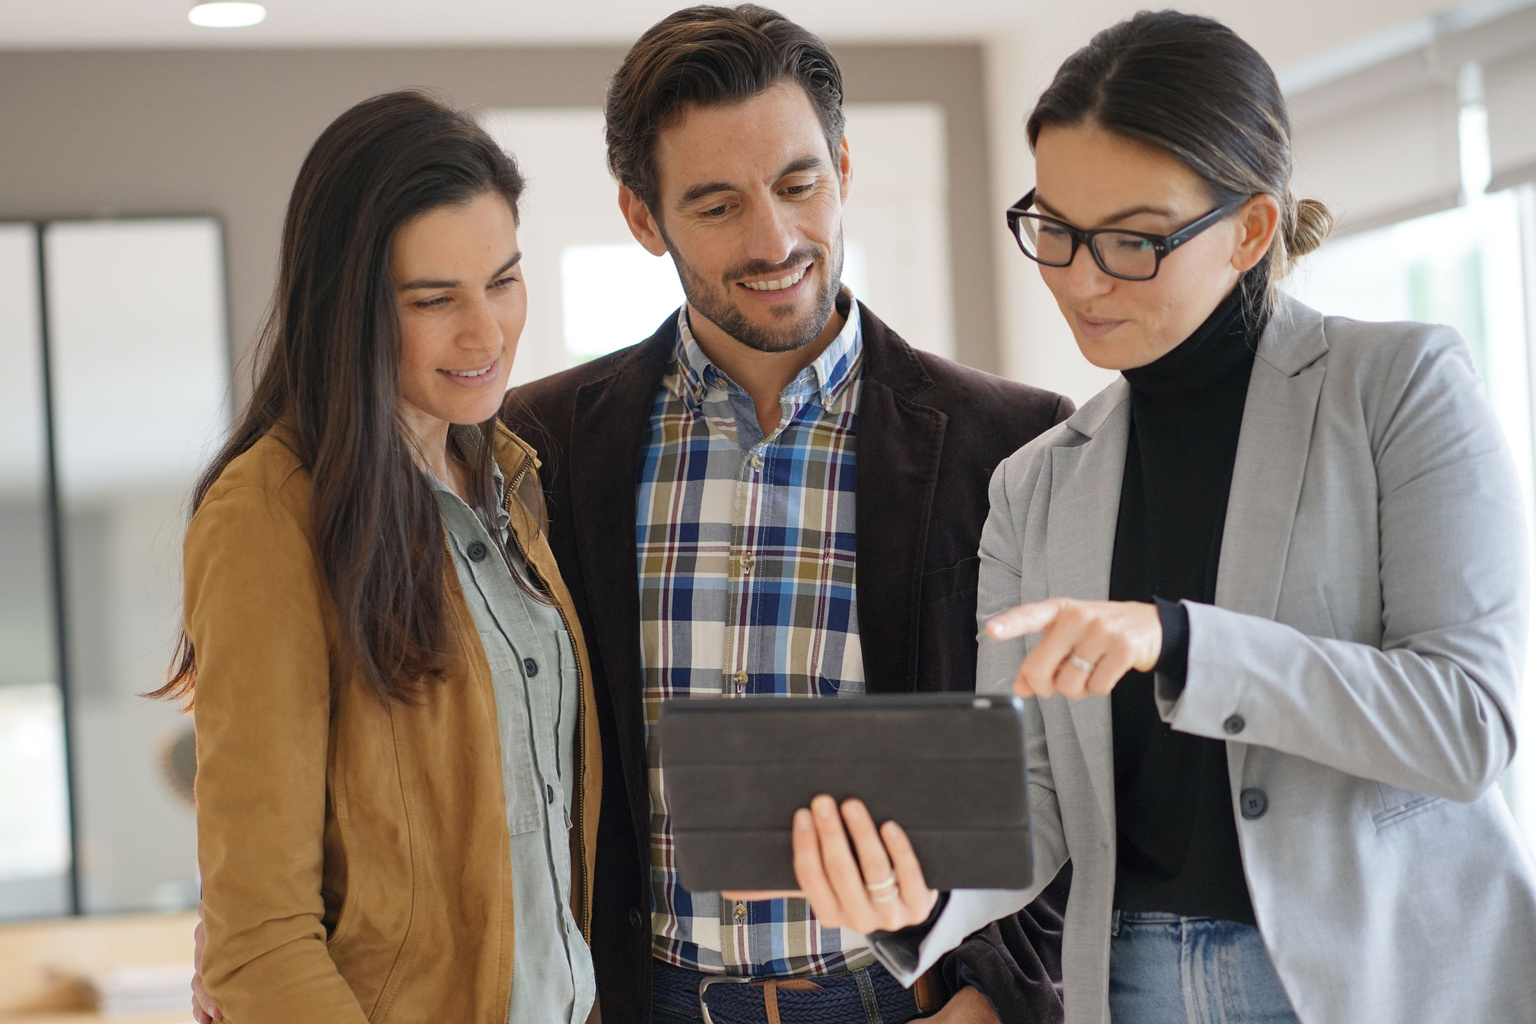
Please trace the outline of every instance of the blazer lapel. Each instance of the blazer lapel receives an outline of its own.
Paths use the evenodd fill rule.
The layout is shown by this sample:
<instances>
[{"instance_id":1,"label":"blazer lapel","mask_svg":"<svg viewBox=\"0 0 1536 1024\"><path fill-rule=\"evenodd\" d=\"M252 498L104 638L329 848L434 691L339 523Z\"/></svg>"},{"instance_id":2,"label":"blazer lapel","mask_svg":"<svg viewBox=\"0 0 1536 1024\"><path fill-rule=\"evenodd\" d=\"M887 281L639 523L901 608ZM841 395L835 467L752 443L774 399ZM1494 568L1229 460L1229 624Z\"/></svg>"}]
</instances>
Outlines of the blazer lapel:
<instances>
[{"instance_id":1,"label":"blazer lapel","mask_svg":"<svg viewBox=\"0 0 1536 1024\"><path fill-rule=\"evenodd\" d=\"M1328 351L1321 314L1287 297L1281 303L1260 341L1247 395L1231 483L1219 564L1215 603L1219 607L1270 620L1275 616L1313 432L1313 426L1326 367L1321 357ZM1228 742L1229 777L1240 784L1248 745Z\"/></svg>"},{"instance_id":2,"label":"blazer lapel","mask_svg":"<svg viewBox=\"0 0 1536 1024\"><path fill-rule=\"evenodd\" d=\"M1107 600L1130 420L1128 386L1118 379L1071 417L1067 424L1088 439L1078 446L1053 448L1051 452L1051 495L1047 523L1046 580L1050 596L1094 600ZM1110 698L1090 697L1067 703L1093 790L1111 833L1114 819L1113 746Z\"/></svg>"},{"instance_id":3,"label":"blazer lapel","mask_svg":"<svg viewBox=\"0 0 1536 1024\"><path fill-rule=\"evenodd\" d=\"M619 754L630 789L629 803L642 834L649 829L648 756L645 744L640 651L640 614L636 533L637 493L642 444L647 435L650 412L676 340L675 318L644 343L609 376L583 385L577 392L566 452L575 541L593 631L591 656L601 659L617 734Z\"/></svg>"},{"instance_id":4,"label":"blazer lapel","mask_svg":"<svg viewBox=\"0 0 1536 1024\"><path fill-rule=\"evenodd\" d=\"M1327 350L1321 315L1289 299L1277 311L1261 339L1247 395L1226 513L1215 602L1220 607L1264 618L1273 618L1278 605L1280 586L1312 437L1312 429L1325 370L1320 358Z\"/></svg>"},{"instance_id":5,"label":"blazer lapel","mask_svg":"<svg viewBox=\"0 0 1536 1024\"><path fill-rule=\"evenodd\" d=\"M868 693L914 692L916 687L919 597L929 521L938 474L947 417L939 410L919 404L915 399L934 385L909 347L860 304L864 371L858 414L855 468L856 578L860 641Z\"/></svg>"}]
</instances>

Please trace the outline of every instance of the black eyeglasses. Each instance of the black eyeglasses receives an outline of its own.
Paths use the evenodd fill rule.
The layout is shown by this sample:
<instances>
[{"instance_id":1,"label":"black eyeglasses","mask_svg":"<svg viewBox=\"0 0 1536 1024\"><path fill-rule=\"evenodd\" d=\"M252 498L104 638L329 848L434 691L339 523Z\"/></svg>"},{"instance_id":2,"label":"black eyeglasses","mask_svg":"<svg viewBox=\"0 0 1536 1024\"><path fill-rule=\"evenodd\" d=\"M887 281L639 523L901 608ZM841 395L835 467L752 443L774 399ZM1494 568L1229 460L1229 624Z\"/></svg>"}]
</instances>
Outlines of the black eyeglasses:
<instances>
[{"instance_id":1,"label":"black eyeglasses","mask_svg":"<svg viewBox=\"0 0 1536 1024\"><path fill-rule=\"evenodd\" d=\"M1140 281L1154 278L1162 259L1200 233L1225 218L1244 204L1248 197L1241 198L1213 210L1174 233L1167 236L1119 229L1080 230L1058 219L1027 211L1034 205L1035 189L1031 190L1006 212L1008 226L1025 255L1046 266L1065 267L1072 263L1080 245L1086 245L1099 268L1106 274L1123 280Z\"/></svg>"}]
</instances>

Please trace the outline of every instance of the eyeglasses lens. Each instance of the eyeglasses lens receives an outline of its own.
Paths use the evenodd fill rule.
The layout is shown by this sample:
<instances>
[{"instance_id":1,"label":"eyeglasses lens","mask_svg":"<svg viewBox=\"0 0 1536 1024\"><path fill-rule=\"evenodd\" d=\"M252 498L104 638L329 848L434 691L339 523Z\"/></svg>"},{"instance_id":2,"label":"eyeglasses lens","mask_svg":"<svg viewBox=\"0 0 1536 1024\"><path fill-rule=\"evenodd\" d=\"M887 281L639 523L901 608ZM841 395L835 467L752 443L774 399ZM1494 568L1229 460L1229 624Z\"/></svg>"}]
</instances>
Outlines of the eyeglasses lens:
<instances>
[{"instance_id":1,"label":"eyeglasses lens","mask_svg":"<svg viewBox=\"0 0 1536 1024\"><path fill-rule=\"evenodd\" d=\"M1052 221L1026 216L1020 221L1021 237L1027 251L1042 263L1055 266L1065 266L1071 261L1073 246L1071 233Z\"/></svg>"},{"instance_id":2,"label":"eyeglasses lens","mask_svg":"<svg viewBox=\"0 0 1536 1024\"><path fill-rule=\"evenodd\" d=\"M1157 251L1150 241L1134 234L1109 231L1093 235L1093 243L1100 261L1113 274L1130 279L1146 279L1155 275L1158 265ZM1052 266L1067 266L1073 258L1073 238L1071 232L1053 220L1033 215L1023 215L1017 221L1018 236L1026 251L1041 263Z\"/></svg>"},{"instance_id":3,"label":"eyeglasses lens","mask_svg":"<svg viewBox=\"0 0 1536 1024\"><path fill-rule=\"evenodd\" d=\"M1093 240L1096 251L1104 266L1113 274L1129 279L1145 279L1154 275L1157 268L1157 254L1152 242L1136 235L1118 232L1105 232L1094 236Z\"/></svg>"}]
</instances>

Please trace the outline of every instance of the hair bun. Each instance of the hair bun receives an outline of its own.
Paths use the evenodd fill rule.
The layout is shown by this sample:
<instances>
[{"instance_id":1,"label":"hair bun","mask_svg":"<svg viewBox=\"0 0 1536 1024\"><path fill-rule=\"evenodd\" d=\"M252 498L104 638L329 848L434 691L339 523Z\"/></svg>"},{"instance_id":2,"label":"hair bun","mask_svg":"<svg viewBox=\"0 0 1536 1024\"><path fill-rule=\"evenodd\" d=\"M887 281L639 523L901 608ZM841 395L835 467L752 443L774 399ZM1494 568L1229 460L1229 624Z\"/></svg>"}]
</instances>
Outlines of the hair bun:
<instances>
[{"instance_id":1,"label":"hair bun","mask_svg":"<svg viewBox=\"0 0 1536 1024\"><path fill-rule=\"evenodd\" d=\"M1328 237L1334 225L1334 217L1323 202L1311 198L1298 200L1295 204L1294 222L1286 242L1287 253L1292 260L1298 259L1318 249Z\"/></svg>"}]
</instances>

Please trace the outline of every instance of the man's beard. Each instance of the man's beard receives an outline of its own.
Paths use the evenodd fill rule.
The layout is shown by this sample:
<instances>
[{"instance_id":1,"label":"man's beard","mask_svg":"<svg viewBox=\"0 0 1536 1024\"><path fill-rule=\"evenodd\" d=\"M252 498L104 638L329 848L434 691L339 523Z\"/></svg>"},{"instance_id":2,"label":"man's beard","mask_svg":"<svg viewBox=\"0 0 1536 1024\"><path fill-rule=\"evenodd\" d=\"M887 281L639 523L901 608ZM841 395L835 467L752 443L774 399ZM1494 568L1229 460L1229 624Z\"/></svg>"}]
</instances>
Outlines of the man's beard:
<instances>
[{"instance_id":1,"label":"man's beard","mask_svg":"<svg viewBox=\"0 0 1536 1024\"><path fill-rule=\"evenodd\" d=\"M785 276L808 263L816 263L823 271L821 284L811 311L798 319L788 320L789 311L774 315L785 317L787 321L765 328L750 322L730 296L735 284L711 285L683 260L668 239L668 245L690 308L713 323L738 342L759 352L778 353L793 351L810 344L821 334L830 319L841 284L843 257L842 237L840 232L833 251L818 245L797 248L782 264L775 265L760 261L752 261L733 268L722 276L725 282L774 274Z\"/></svg>"}]
</instances>

